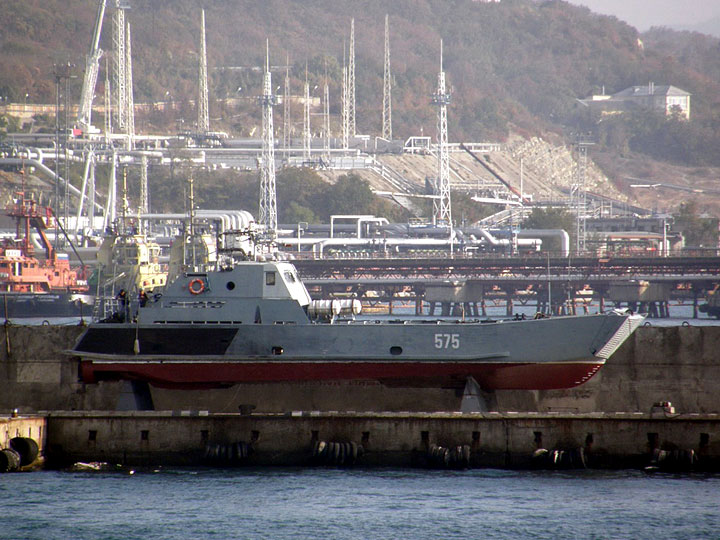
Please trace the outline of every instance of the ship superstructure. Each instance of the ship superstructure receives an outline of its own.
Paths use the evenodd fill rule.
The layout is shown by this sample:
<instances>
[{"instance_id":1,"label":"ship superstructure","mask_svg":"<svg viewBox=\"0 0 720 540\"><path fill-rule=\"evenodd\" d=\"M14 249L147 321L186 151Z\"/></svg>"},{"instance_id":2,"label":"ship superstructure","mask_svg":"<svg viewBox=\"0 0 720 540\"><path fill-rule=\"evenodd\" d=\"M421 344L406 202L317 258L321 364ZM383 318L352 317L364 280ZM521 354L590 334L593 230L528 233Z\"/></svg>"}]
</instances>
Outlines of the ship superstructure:
<instances>
[{"instance_id":1,"label":"ship superstructure","mask_svg":"<svg viewBox=\"0 0 720 540\"><path fill-rule=\"evenodd\" d=\"M6 208L6 215L15 220L15 238L5 238L0 245L0 292L3 314L6 319L36 317L76 316L82 314L83 304L91 301L87 296L88 288L84 268L72 268L68 254L57 252L46 234L47 229L53 227L55 218L50 207L40 206L23 191L17 193L13 203ZM35 237L44 251L44 258L36 257ZM89 304L85 309L85 313L89 313Z\"/></svg>"}]
</instances>

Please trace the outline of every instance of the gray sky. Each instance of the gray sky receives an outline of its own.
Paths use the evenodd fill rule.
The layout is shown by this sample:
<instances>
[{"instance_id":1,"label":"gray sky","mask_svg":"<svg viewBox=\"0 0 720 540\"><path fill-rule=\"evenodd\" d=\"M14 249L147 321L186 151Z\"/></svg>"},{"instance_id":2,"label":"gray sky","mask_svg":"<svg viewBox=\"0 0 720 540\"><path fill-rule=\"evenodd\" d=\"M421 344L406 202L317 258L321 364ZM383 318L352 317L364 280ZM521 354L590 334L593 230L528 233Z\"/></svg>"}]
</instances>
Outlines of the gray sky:
<instances>
[{"instance_id":1,"label":"gray sky","mask_svg":"<svg viewBox=\"0 0 720 540\"><path fill-rule=\"evenodd\" d=\"M720 0L568 0L572 3L587 6L593 11L599 13L613 15L629 23L643 32L653 26L666 26L670 27L685 26L692 26L720 16Z\"/></svg>"}]
</instances>

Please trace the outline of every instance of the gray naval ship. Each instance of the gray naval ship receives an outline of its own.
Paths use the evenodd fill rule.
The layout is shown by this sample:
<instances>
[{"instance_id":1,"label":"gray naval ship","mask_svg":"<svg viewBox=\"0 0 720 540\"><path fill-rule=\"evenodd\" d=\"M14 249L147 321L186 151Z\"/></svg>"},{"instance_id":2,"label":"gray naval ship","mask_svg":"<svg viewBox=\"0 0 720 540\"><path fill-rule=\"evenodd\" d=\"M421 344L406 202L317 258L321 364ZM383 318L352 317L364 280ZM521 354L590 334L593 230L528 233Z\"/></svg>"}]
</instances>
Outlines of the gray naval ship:
<instances>
[{"instance_id":1,"label":"gray naval ship","mask_svg":"<svg viewBox=\"0 0 720 540\"><path fill-rule=\"evenodd\" d=\"M124 321L97 322L88 326L71 351L80 359L82 379L89 383L105 380L143 381L164 388L220 388L239 383L309 381L374 380L390 386L462 388L472 377L483 390L510 389L556 389L573 387L589 380L643 321L643 316L616 312L595 315L556 317L527 320L459 321L413 318L405 320L363 320L343 315L339 301L313 301L292 264L285 262L247 262L235 263L232 268L179 275L163 291L140 306L125 306ZM349 308L356 312L357 300Z\"/></svg>"}]
</instances>

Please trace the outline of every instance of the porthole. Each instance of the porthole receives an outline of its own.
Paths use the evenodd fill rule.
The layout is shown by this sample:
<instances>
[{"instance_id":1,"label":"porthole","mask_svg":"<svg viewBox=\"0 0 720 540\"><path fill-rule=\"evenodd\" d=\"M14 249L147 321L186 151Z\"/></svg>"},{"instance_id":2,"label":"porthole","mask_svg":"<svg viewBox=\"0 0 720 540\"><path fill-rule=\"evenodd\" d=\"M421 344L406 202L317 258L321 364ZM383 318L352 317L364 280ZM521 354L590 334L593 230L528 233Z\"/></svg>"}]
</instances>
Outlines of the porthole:
<instances>
[{"instance_id":1,"label":"porthole","mask_svg":"<svg viewBox=\"0 0 720 540\"><path fill-rule=\"evenodd\" d=\"M230 281L226 283L226 288L231 291L234 290L235 286L235 283L231 281Z\"/></svg>"},{"instance_id":2,"label":"porthole","mask_svg":"<svg viewBox=\"0 0 720 540\"><path fill-rule=\"evenodd\" d=\"M392 346L390 349L390 353L393 355L398 355L402 354L402 347L396 346Z\"/></svg>"}]
</instances>

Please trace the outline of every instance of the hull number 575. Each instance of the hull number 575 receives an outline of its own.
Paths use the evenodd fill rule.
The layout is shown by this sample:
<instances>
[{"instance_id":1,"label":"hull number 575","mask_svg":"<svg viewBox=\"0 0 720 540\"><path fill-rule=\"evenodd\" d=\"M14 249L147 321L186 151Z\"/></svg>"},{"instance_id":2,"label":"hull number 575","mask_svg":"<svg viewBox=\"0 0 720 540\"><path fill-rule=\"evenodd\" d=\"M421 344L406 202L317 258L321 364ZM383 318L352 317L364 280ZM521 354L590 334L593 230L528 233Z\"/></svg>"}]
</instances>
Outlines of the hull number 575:
<instances>
[{"instance_id":1,"label":"hull number 575","mask_svg":"<svg viewBox=\"0 0 720 540\"><path fill-rule=\"evenodd\" d=\"M438 333L434 335L434 344L435 348L440 349L450 349L448 348L457 349L460 347L460 338L459 334L454 334Z\"/></svg>"}]
</instances>

